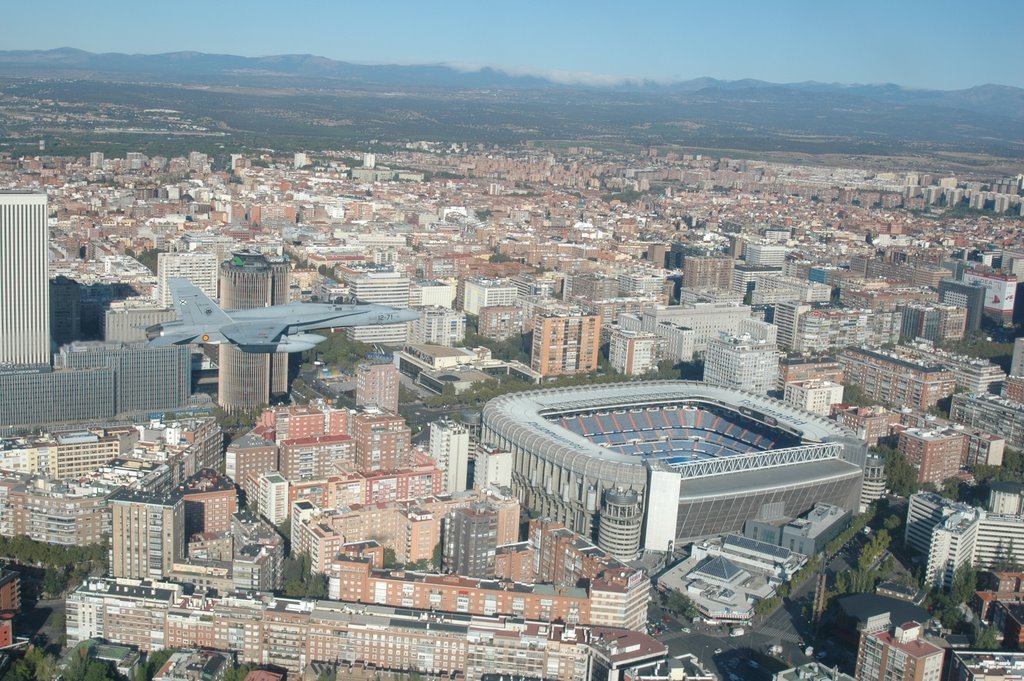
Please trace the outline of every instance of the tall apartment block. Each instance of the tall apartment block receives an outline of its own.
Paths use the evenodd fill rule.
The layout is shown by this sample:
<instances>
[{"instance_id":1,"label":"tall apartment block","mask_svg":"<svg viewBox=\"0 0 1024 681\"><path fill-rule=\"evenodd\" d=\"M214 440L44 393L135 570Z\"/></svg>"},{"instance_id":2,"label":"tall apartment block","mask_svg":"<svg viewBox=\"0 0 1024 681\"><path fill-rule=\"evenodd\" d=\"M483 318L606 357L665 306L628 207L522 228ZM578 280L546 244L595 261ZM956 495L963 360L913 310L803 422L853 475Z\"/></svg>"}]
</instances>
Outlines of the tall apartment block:
<instances>
[{"instance_id":1,"label":"tall apartment block","mask_svg":"<svg viewBox=\"0 0 1024 681\"><path fill-rule=\"evenodd\" d=\"M48 245L49 241L47 203L46 194L12 192L0 192L0 365L47 365L50 361L50 311L48 271Z\"/></svg>"},{"instance_id":2,"label":"tall apartment block","mask_svg":"<svg viewBox=\"0 0 1024 681\"><path fill-rule=\"evenodd\" d=\"M398 413L400 376L398 368L391 361L379 361L360 364L356 369L356 383L355 398L357 406L375 406L394 415Z\"/></svg>"},{"instance_id":3,"label":"tall apartment block","mask_svg":"<svg viewBox=\"0 0 1024 681\"><path fill-rule=\"evenodd\" d=\"M81 287L77 281L61 275L49 280L50 314L50 326L53 346L58 347L64 344L80 339L82 335L81 312Z\"/></svg>"},{"instance_id":4,"label":"tall apartment block","mask_svg":"<svg viewBox=\"0 0 1024 681\"><path fill-rule=\"evenodd\" d=\"M1020 547L1024 546L1024 516L998 513L945 499L934 493L924 492L910 496L904 540L907 547L923 558L925 583L948 589L952 584L957 568L968 563L980 569L990 569L1005 561L1020 561L1024 553Z\"/></svg>"},{"instance_id":5,"label":"tall apartment block","mask_svg":"<svg viewBox=\"0 0 1024 681\"><path fill-rule=\"evenodd\" d=\"M687 289L707 289L723 291L731 290L732 285L734 262L731 258L716 256L684 256L682 286Z\"/></svg>"},{"instance_id":6,"label":"tall apartment block","mask_svg":"<svg viewBox=\"0 0 1024 681\"><path fill-rule=\"evenodd\" d=\"M466 327L466 313L438 306L431 306L419 308L420 317L409 323L408 343L418 345L438 345L450 347L460 345L465 341Z\"/></svg>"},{"instance_id":7,"label":"tall apartment block","mask_svg":"<svg viewBox=\"0 0 1024 681\"><path fill-rule=\"evenodd\" d=\"M955 431L942 431L912 428L899 432L898 449L918 471L917 481L921 483L931 483L940 487L946 479L954 477L959 473L964 446L964 433Z\"/></svg>"},{"instance_id":8,"label":"tall apartment block","mask_svg":"<svg viewBox=\"0 0 1024 681\"><path fill-rule=\"evenodd\" d=\"M689 362L694 352L703 353L707 348L708 342L724 331L733 334L738 334L741 321L751 317L751 310L749 306L730 303L698 303L676 306L651 306L644 309L641 315L640 330L667 336L670 347L674 341L666 329L684 330L689 339L687 351L689 355L679 358Z\"/></svg>"},{"instance_id":9,"label":"tall apartment block","mask_svg":"<svg viewBox=\"0 0 1024 681\"><path fill-rule=\"evenodd\" d=\"M225 451L225 474L246 492L247 501L255 500L259 478L264 474L279 471L279 451L276 443L263 437L253 430L229 444Z\"/></svg>"},{"instance_id":10,"label":"tall apartment block","mask_svg":"<svg viewBox=\"0 0 1024 681\"><path fill-rule=\"evenodd\" d=\"M353 296L363 302L387 305L398 308L408 308L410 295L410 281L407 275L396 272L366 272L347 279ZM350 340L367 343L377 343L394 346L402 346L408 339L408 323L385 325L350 327L345 328L346 337Z\"/></svg>"},{"instance_id":11,"label":"tall apartment block","mask_svg":"<svg viewBox=\"0 0 1024 681\"><path fill-rule=\"evenodd\" d=\"M620 373L631 376L638 376L657 369L658 363L667 344L663 338L654 333L648 332L629 330L619 328L612 331L609 346L609 361L613 369Z\"/></svg>"},{"instance_id":12,"label":"tall apartment block","mask_svg":"<svg viewBox=\"0 0 1024 681\"><path fill-rule=\"evenodd\" d=\"M844 372L847 381L860 387L866 396L876 401L892 405L908 406L925 411L941 400L953 394L956 384L953 375L941 366L918 364L882 353L860 348L846 348L839 353L838 360Z\"/></svg>"},{"instance_id":13,"label":"tall apartment block","mask_svg":"<svg viewBox=\"0 0 1024 681\"><path fill-rule=\"evenodd\" d=\"M763 340L757 340L748 335L738 336L722 332L719 337L709 341L705 358L704 381L712 385L716 385L763 394L775 388L778 374L779 354L774 343Z\"/></svg>"},{"instance_id":14,"label":"tall apartment block","mask_svg":"<svg viewBox=\"0 0 1024 681\"><path fill-rule=\"evenodd\" d=\"M469 314L480 315L480 309L484 307L505 306L514 305L518 298L518 290L516 286L507 281L481 278L469 278L464 281L462 298L464 311Z\"/></svg>"},{"instance_id":15,"label":"tall apartment block","mask_svg":"<svg viewBox=\"0 0 1024 681\"><path fill-rule=\"evenodd\" d=\"M785 350L795 350L797 329L800 317L813 309L811 305L797 301L788 301L777 304L774 308L774 324L778 327L777 336L777 342L779 347Z\"/></svg>"},{"instance_id":16,"label":"tall apartment block","mask_svg":"<svg viewBox=\"0 0 1024 681\"><path fill-rule=\"evenodd\" d=\"M270 395L287 393L288 353L246 353L228 343L219 347L220 369L218 391L218 403L227 411L247 410L269 403ZM235 254L220 266L220 300L222 308L231 310L257 308L288 303L289 297L289 266L286 259L269 259L261 254L244 252Z\"/></svg>"},{"instance_id":17,"label":"tall apartment block","mask_svg":"<svg viewBox=\"0 0 1024 681\"><path fill-rule=\"evenodd\" d=\"M430 453L444 472L444 490L448 493L462 492L468 488L468 465L470 442L468 429L462 425L451 421L444 420L432 423L430 427Z\"/></svg>"},{"instance_id":18,"label":"tall apartment block","mask_svg":"<svg viewBox=\"0 0 1024 681\"><path fill-rule=\"evenodd\" d=\"M1024 403L991 394L957 394L952 397L950 415L951 420L971 427L975 427L1004 438L1008 446L1015 448L1024 448Z\"/></svg>"},{"instance_id":19,"label":"tall apartment block","mask_svg":"<svg viewBox=\"0 0 1024 681\"><path fill-rule=\"evenodd\" d=\"M754 243L749 243L745 246L744 253L744 259L748 264L765 266L782 267L785 265L785 261L788 250L786 246L776 244Z\"/></svg>"},{"instance_id":20,"label":"tall apartment block","mask_svg":"<svg viewBox=\"0 0 1024 681\"><path fill-rule=\"evenodd\" d=\"M133 491L125 489L110 496L111 526L110 572L112 577L159 580L172 573L174 561L184 559L186 542L184 501L181 494L159 495Z\"/></svg>"},{"instance_id":21,"label":"tall apartment block","mask_svg":"<svg viewBox=\"0 0 1024 681\"><path fill-rule=\"evenodd\" d=\"M1014 343L1009 374L1011 376L1020 376L1024 375L1024 338L1017 338Z\"/></svg>"},{"instance_id":22,"label":"tall apartment block","mask_svg":"<svg viewBox=\"0 0 1024 681\"><path fill-rule=\"evenodd\" d=\"M855 677L861 681L940 681L943 669L944 650L926 640L923 635L923 628L919 623L913 622L890 628L887 618L884 623L869 621L868 627L875 626L875 630L867 629L862 633L858 653Z\"/></svg>"},{"instance_id":23,"label":"tall apartment block","mask_svg":"<svg viewBox=\"0 0 1024 681\"><path fill-rule=\"evenodd\" d=\"M167 279L176 278L187 279L209 297L214 299L218 298L218 268L217 255L210 253L183 252L185 253L159 253L157 261L157 282L156 297L159 305L164 308L170 308L174 303Z\"/></svg>"},{"instance_id":24,"label":"tall apartment block","mask_svg":"<svg viewBox=\"0 0 1024 681\"><path fill-rule=\"evenodd\" d=\"M410 461L411 439L411 430L402 416L385 414L374 409L357 415L352 421L352 436L355 440L355 464L360 471L382 470L394 470L407 465Z\"/></svg>"},{"instance_id":25,"label":"tall apartment block","mask_svg":"<svg viewBox=\"0 0 1024 681\"><path fill-rule=\"evenodd\" d=\"M531 368L546 377L590 372L596 370L598 366L601 322L601 315L580 313L568 315L554 314L543 315L537 318L534 324L531 357Z\"/></svg>"},{"instance_id":26,"label":"tall apartment block","mask_svg":"<svg viewBox=\"0 0 1024 681\"><path fill-rule=\"evenodd\" d=\"M619 295L619 283L617 279L606 274L597 272L583 272L570 275L566 279L563 296L565 301L589 301L613 298Z\"/></svg>"},{"instance_id":27,"label":"tall apartment block","mask_svg":"<svg viewBox=\"0 0 1024 681\"><path fill-rule=\"evenodd\" d=\"M481 502L467 507L457 508L450 512L445 523L443 558L445 571L467 577L480 578L494 577L494 573L498 531L498 511L488 504Z\"/></svg>"},{"instance_id":28,"label":"tall apartment block","mask_svg":"<svg viewBox=\"0 0 1024 681\"><path fill-rule=\"evenodd\" d=\"M941 302L948 305L954 305L966 310L965 332L969 333L980 329L986 297L986 290L984 286L948 279L940 281L938 288Z\"/></svg>"},{"instance_id":29,"label":"tall apartment block","mask_svg":"<svg viewBox=\"0 0 1024 681\"><path fill-rule=\"evenodd\" d=\"M933 305L918 303L911 303L899 307L902 313L902 336L910 340L921 338L938 343L963 339L966 330L967 312L965 308L953 305Z\"/></svg>"},{"instance_id":30,"label":"tall apartment block","mask_svg":"<svg viewBox=\"0 0 1024 681\"><path fill-rule=\"evenodd\" d=\"M499 673L518 678L542 678L554 680L651 678L640 668L667 658L666 646L638 631L629 631L605 623L606 617L590 617L595 623L589 626L549 615L570 596L545 593L546 609L530 607L512 617L471 612L438 612L427 598L428 593L453 592L459 602L484 603L484 594L460 585L408 583L424 594L421 610L409 606L361 605L355 613L351 604L328 600L264 599L249 595L204 596L201 608L188 585L94 578L77 588L67 599L67 635L70 646L95 637L134 646L146 652L170 648L196 648L234 651L240 662L272 665L286 671L289 678L300 678L308 670L330 670L338 660L362 669L403 669L434 678L462 678L479 681ZM515 592L490 592L502 600L526 600ZM398 585L394 592L400 597L404 588ZM614 596L610 588L601 595ZM541 600L526 594L530 602Z\"/></svg>"},{"instance_id":31,"label":"tall apartment block","mask_svg":"<svg viewBox=\"0 0 1024 681\"><path fill-rule=\"evenodd\" d=\"M514 305L502 305L479 308L478 325L478 334L484 337L499 340L504 340L511 337L522 335L524 323L524 313L521 307Z\"/></svg>"}]
</instances>

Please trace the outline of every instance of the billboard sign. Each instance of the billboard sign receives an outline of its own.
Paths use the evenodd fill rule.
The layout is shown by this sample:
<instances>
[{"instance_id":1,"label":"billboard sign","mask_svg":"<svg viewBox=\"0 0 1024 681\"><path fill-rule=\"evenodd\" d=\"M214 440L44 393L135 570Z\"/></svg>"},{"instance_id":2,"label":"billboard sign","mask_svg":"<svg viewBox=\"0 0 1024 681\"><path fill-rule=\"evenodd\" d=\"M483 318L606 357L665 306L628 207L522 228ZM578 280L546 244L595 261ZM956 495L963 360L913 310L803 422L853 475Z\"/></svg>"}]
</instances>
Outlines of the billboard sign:
<instances>
[{"instance_id":1,"label":"billboard sign","mask_svg":"<svg viewBox=\"0 0 1024 681\"><path fill-rule=\"evenodd\" d=\"M1001 275L968 271L963 274L963 281L968 284L983 286L986 290L984 306L985 311L992 314L1012 315L1014 309L1017 279L1014 275Z\"/></svg>"}]
</instances>

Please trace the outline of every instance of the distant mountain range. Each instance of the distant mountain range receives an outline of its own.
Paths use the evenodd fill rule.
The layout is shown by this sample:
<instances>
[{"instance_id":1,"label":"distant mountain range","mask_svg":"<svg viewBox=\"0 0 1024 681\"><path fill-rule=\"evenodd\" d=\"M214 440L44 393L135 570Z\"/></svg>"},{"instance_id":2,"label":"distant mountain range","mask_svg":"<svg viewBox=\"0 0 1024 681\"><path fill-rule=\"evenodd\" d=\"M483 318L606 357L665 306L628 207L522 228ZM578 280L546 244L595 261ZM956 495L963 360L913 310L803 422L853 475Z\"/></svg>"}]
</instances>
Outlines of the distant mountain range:
<instances>
[{"instance_id":1,"label":"distant mountain range","mask_svg":"<svg viewBox=\"0 0 1024 681\"><path fill-rule=\"evenodd\" d=\"M455 89L502 89L579 88L619 92L678 93L721 90L787 89L811 93L840 94L892 104L952 108L1024 120L1024 89L990 84L959 90L912 89L889 83L872 85L807 82L779 84L753 79L729 81L706 77L673 82L564 76L554 79L537 75L515 75L493 67L466 69L443 64L407 65L367 65L333 60L312 55L278 55L263 57L247 57L186 51L152 55L113 53L98 54L71 48L34 51L0 51L0 75L71 75L84 78L151 79L157 82L211 82L283 86L289 83L302 87L326 81L337 87Z\"/></svg>"},{"instance_id":2,"label":"distant mountain range","mask_svg":"<svg viewBox=\"0 0 1024 681\"><path fill-rule=\"evenodd\" d=\"M251 57L184 52L153 55L99 54L66 48L42 51L0 51L0 80L16 79L14 94L92 103L114 102L176 108L215 119L222 130L263 135L271 132L308 138L327 134L324 119L354 120L352 129L329 131L332 136L422 137L503 143L526 139L598 139L645 144L671 144L707 148L824 153L954 155L963 151L1001 157L1024 158L1024 89L990 84L950 91L911 89L892 84L854 85L812 82L777 84L751 79L728 81L706 78L667 83L565 75L513 74L497 68L467 69L449 65L361 65L304 54ZM26 79L47 79L46 83L30 84ZM85 88L84 82L109 84Z\"/></svg>"}]
</instances>

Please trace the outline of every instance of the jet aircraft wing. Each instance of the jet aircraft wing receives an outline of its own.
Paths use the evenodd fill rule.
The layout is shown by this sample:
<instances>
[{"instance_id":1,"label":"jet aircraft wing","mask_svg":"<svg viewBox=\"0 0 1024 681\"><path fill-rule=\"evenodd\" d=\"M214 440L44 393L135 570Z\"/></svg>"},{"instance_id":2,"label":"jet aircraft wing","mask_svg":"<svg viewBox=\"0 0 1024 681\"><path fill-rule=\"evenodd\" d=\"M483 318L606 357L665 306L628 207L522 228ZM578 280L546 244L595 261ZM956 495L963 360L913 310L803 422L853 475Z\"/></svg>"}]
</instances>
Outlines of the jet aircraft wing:
<instances>
[{"instance_id":1,"label":"jet aircraft wing","mask_svg":"<svg viewBox=\"0 0 1024 681\"><path fill-rule=\"evenodd\" d=\"M220 333L235 344L245 346L270 344L278 341L288 330L289 323L268 318L265 319L236 322L221 327Z\"/></svg>"}]
</instances>

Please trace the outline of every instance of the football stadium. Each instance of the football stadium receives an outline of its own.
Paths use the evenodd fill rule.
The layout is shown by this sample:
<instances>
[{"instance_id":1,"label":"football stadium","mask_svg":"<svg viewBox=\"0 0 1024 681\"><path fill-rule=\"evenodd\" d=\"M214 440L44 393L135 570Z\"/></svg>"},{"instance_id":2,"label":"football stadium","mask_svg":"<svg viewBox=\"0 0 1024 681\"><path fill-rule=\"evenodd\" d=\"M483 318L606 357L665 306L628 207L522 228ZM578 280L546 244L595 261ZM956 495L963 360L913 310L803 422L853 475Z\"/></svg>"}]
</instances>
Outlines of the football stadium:
<instances>
[{"instance_id":1,"label":"football stadium","mask_svg":"<svg viewBox=\"0 0 1024 681\"><path fill-rule=\"evenodd\" d=\"M654 381L539 390L506 395L490 401L483 410L482 440L513 453L512 489L531 512L557 520L588 537L594 537L601 548L622 560L633 560L643 551L671 551L678 545L715 534L741 530L745 519L758 517L767 504L772 512L796 517L822 500L856 512L867 445L839 424L771 398L697 382Z\"/></svg>"}]
</instances>

